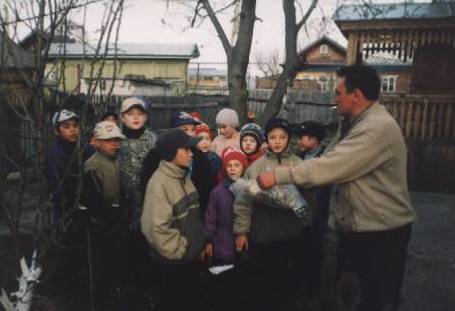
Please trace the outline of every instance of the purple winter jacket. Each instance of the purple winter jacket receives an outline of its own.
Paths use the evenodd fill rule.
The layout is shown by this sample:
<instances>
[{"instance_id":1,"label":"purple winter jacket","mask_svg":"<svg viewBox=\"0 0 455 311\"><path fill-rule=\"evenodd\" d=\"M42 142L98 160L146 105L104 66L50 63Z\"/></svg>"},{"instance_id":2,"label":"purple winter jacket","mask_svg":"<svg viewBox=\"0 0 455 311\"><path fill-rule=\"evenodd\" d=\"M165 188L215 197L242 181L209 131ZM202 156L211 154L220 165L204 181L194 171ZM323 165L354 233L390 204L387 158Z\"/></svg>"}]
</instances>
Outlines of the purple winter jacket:
<instances>
[{"instance_id":1,"label":"purple winter jacket","mask_svg":"<svg viewBox=\"0 0 455 311\"><path fill-rule=\"evenodd\" d=\"M217 259L228 262L232 262L234 257L235 249L234 235L233 230L234 214L233 210L234 196L229 187L232 182L227 179L225 179L211 192L204 219L204 231L205 237L208 243L212 243L214 248L214 259Z\"/></svg>"}]
</instances>

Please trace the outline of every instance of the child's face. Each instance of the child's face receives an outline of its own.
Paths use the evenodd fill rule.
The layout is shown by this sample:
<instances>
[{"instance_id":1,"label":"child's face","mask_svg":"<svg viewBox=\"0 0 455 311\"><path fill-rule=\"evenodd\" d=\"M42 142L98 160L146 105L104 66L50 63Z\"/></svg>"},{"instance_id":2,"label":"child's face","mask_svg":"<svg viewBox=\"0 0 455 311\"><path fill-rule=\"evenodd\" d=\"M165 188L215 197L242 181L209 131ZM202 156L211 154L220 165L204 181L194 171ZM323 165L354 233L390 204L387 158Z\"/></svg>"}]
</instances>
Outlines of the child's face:
<instances>
[{"instance_id":1,"label":"child's face","mask_svg":"<svg viewBox=\"0 0 455 311\"><path fill-rule=\"evenodd\" d=\"M229 178L234 181L242 177L244 171L244 167L242 163L238 160L234 159L232 160L230 160L226 165L226 173Z\"/></svg>"},{"instance_id":2,"label":"child's face","mask_svg":"<svg viewBox=\"0 0 455 311\"><path fill-rule=\"evenodd\" d=\"M195 129L195 125L190 124L187 124L177 127L183 130L187 135L191 137L195 137L196 135Z\"/></svg>"},{"instance_id":3,"label":"child's face","mask_svg":"<svg viewBox=\"0 0 455 311\"><path fill-rule=\"evenodd\" d=\"M298 143L300 150L308 150L306 151L312 150L318 147L319 146L319 142L318 141L315 137L307 135L304 135L299 138Z\"/></svg>"},{"instance_id":4,"label":"child's face","mask_svg":"<svg viewBox=\"0 0 455 311\"><path fill-rule=\"evenodd\" d=\"M100 152L107 155L114 156L116 155L119 150L120 146L120 139L118 138L113 138L111 139L100 140L96 139L95 142L95 148Z\"/></svg>"},{"instance_id":5,"label":"child's face","mask_svg":"<svg viewBox=\"0 0 455 311\"><path fill-rule=\"evenodd\" d=\"M203 152L205 152L204 153L209 151L211 141L210 136L210 134L206 132L202 132L197 135L202 137L202 140L198 143L197 148Z\"/></svg>"},{"instance_id":6,"label":"child's face","mask_svg":"<svg viewBox=\"0 0 455 311\"><path fill-rule=\"evenodd\" d=\"M56 131L56 135L60 137L62 139L69 142L73 143L77 142L78 139L80 134L80 126L78 121L74 120L70 120L63 122L59 125L57 130Z\"/></svg>"},{"instance_id":7,"label":"child's face","mask_svg":"<svg viewBox=\"0 0 455 311\"><path fill-rule=\"evenodd\" d=\"M236 130L234 127L223 124L218 124L219 132L220 130L220 135L221 135L227 139L231 138L236 132Z\"/></svg>"},{"instance_id":8,"label":"child's face","mask_svg":"<svg viewBox=\"0 0 455 311\"><path fill-rule=\"evenodd\" d=\"M273 128L268 134L268 146L272 152L277 153L281 153L287 149L289 137L287 133L287 132L280 128Z\"/></svg>"},{"instance_id":9,"label":"child's face","mask_svg":"<svg viewBox=\"0 0 455 311\"><path fill-rule=\"evenodd\" d=\"M244 136L242 139L241 143L242 149L245 153L245 154L249 155L255 153L258 147L257 145L257 141L251 136Z\"/></svg>"},{"instance_id":10,"label":"child's face","mask_svg":"<svg viewBox=\"0 0 455 311\"><path fill-rule=\"evenodd\" d=\"M135 130L143 128L147 119L147 115L145 112L138 108L134 107L121 114L122 118L122 122L129 128Z\"/></svg>"},{"instance_id":11,"label":"child's face","mask_svg":"<svg viewBox=\"0 0 455 311\"><path fill-rule=\"evenodd\" d=\"M172 161L171 162L176 165L180 167L186 168L190 166L193 155L193 154L190 148L178 148L177 151L176 155Z\"/></svg>"}]
</instances>

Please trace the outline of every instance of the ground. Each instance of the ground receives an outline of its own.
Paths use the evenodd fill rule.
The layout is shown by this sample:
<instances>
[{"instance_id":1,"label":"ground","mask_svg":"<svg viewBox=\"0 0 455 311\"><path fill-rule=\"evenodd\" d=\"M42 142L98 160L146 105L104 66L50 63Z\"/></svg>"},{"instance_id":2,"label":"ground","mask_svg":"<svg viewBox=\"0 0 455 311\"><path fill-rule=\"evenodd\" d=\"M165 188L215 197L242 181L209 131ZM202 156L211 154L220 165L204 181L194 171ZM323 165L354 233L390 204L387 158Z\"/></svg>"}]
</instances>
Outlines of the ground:
<instances>
[{"instance_id":1,"label":"ground","mask_svg":"<svg viewBox=\"0 0 455 311\"><path fill-rule=\"evenodd\" d=\"M412 201L417 213L417 219L413 228L413 235L410 243L407 267L403 288L403 300L399 311L455 311L455 195L428 193L412 193ZM0 244L3 251L0 251L0 259L2 275L0 282L5 280L5 273L11 276L7 271L12 271L4 266L6 262L12 263L7 260L8 254L4 250L7 240L5 228L0 220Z\"/></svg>"},{"instance_id":2,"label":"ground","mask_svg":"<svg viewBox=\"0 0 455 311\"><path fill-rule=\"evenodd\" d=\"M407 267L403 289L403 303L400 311L450 311L455 310L455 195L448 195L429 193L413 193L412 197L414 206L417 212L417 219L414 225L412 238L410 243Z\"/></svg>"}]
</instances>

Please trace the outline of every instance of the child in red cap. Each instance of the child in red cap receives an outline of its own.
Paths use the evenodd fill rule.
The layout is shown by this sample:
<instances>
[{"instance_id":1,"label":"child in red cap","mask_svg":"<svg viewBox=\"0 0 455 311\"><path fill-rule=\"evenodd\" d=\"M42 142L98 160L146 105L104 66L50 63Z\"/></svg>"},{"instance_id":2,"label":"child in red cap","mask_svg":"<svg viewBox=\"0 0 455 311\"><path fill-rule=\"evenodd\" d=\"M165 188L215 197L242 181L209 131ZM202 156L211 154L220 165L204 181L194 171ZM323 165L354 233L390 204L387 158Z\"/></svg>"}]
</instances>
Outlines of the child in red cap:
<instances>
[{"instance_id":1,"label":"child in red cap","mask_svg":"<svg viewBox=\"0 0 455 311\"><path fill-rule=\"evenodd\" d=\"M195 126L195 131L197 136L201 136L202 140L200 142L197 146L198 149L205 154L206 154L212 168L213 180L217 181L222 167L222 163L221 159L214 151L210 150L211 139L210 130L209 126L204 123Z\"/></svg>"},{"instance_id":2,"label":"child in red cap","mask_svg":"<svg viewBox=\"0 0 455 311\"><path fill-rule=\"evenodd\" d=\"M247 159L245 155L241 150L229 147L222 152L223 157L222 182L211 192L204 219L204 234L207 242L204 253L205 259L211 259L212 265L224 265L233 263L236 251L235 236L233 232L234 213L233 206L235 198L229 187L233 182L242 177L247 165ZM229 310L234 310L239 309L231 304L243 303L239 300L233 300L232 297L239 297L242 293L238 284L240 280L239 270L235 269L226 272L213 278L213 284L210 284L209 300L215 305L212 306L214 310L218 310L229 305Z\"/></svg>"},{"instance_id":3,"label":"child in red cap","mask_svg":"<svg viewBox=\"0 0 455 311\"><path fill-rule=\"evenodd\" d=\"M235 244L234 240L233 225L234 217L233 210L234 196L229 187L233 182L242 177L245 170L248 164L246 156L241 150L228 147L223 153L223 157L222 182L210 193L209 202L205 213L204 224L204 231L208 243L205 250L207 257L212 258L216 261L224 263L229 263L233 261L233 257L235 252L234 248Z\"/></svg>"}]
</instances>

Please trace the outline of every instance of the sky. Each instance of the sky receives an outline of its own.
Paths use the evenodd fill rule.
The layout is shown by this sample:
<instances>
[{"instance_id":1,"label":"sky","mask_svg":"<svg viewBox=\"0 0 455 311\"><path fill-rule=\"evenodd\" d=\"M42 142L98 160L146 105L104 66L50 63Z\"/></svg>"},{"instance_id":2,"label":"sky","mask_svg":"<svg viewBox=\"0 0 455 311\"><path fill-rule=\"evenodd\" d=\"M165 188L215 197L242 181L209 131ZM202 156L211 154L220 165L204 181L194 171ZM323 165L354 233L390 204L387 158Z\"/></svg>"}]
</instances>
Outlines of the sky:
<instances>
[{"instance_id":1,"label":"sky","mask_svg":"<svg viewBox=\"0 0 455 311\"><path fill-rule=\"evenodd\" d=\"M178 0L126 0L120 29L119 42L128 43L197 43L201 56L191 62L212 63L216 68L215 63L226 63L226 56L221 43L211 22L207 19L202 23L197 22L195 27L191 29L189 20L193 12L186 6L177 4ZM256 15L262 20L256 21L254 32L250 60L254 61L256 53L270 54L277 51L282 59L284 52L284 17L281 0L257 0ZM308 21L306 28L302 29L299 35L298 48L301 49L324 34L327 34L342 45L346 45L346 41L333 22L330 22L331 17L338 6L344 3L359 3L367 1L380 2L400 2L397 0L319 0L317 7ZM99 4L91 4L86 12L86 28L92 41L96 41L98 35L96 31L99 27L104 8ZM231 36L233 9L219 16L228 38ZM71 17L76 23L83 23L82 10L73 13ZM210 0L215 9L233 0ZM299 0L305 12L311 0ZM3 4L12 0L0 0L0 9L4 6ZM180 0L181 3L191 3L193 0ZM297 9L297 18L303 14ZM418 0L414 2L427 2L430 0ZM323 24L323 19L329 22ZM14 0L19 2L28 0Z\"/></svg>"},{"instance_id":2,"label":"sky","mask_svg":"<svg viewBox=\"0 0 455 311\"><path fill-rule=\"evenodd\" d=\"M193 28L189 27L188 17L192 17L190 9L181 5L177 5L170 0L168 7L166 0L127 0L121 26L120 42L136 43L141 42L174 43L184 42L197 44L201 54L197 61L202 62L226 62L226 57L220 41L211 22L207 19L202 23ZM281 0L257 0L256 14L263 21L256 21L254 31L251 56L253 57L257 50L267 54L277 49L281 56L284 50L284 17ZM335 9L338 0L320 0L320 4L313 13L314 17L309 24L307 29L311 39L315 39L317 35L315 30L319 30L320 17L324 15L330 17ZM233 15L232 10L221 16L221 21L229 39L231 35L232 25L230 21ZM87 26L92 30L98 27L95 15L100 14L102 10L90 10L91 14L88 18ZM338 40L345 40L339 33L334 33L334 26L330 30ZM231 1L215 0L213 5L226 3ZM300 47L304 46L308 38L301 38ZM308 5L310 1L299 1Z\"/></svg>"}]
</instances>

